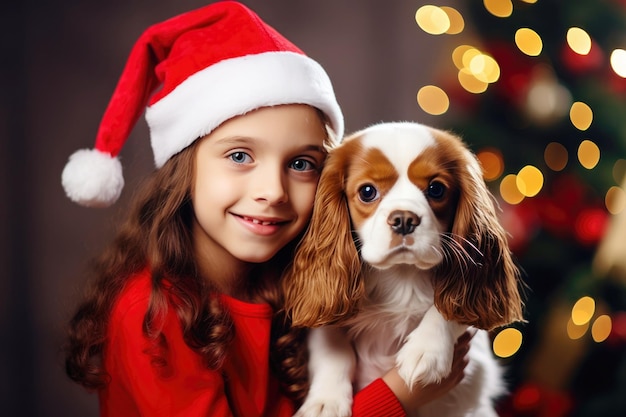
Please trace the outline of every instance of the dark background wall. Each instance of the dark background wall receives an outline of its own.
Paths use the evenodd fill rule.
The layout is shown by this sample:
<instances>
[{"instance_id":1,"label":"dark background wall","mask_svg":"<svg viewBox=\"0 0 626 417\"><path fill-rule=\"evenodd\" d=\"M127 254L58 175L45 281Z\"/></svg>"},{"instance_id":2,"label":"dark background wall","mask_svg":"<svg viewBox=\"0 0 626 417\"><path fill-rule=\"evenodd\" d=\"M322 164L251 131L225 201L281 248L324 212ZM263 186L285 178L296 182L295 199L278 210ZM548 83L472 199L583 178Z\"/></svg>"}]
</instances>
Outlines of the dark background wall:
<instances>
[{"instance_id":1,"label":"dark background wall","mask_svg":"<svg viewBox=\"0 0 626 417\"><path fill-rule=\"evenodd\" d=\"M60 185L60 173L69 155L78 148L92 147L97 126L133 42L148 25L207 3L202 1L130 0L66 0L61 2L29 0L2 3L0 10L0 245L0 416L97 416L97 398L71 383L63 374L61 349L65 324L85 285L81 275L88 259L99 251L112 235L113 225L138 179L153 168L145 121L141 119L121 154L127 185L120 201L112 209L84 209L68 201ZM418 120L436 125L444 119L433 120L420 110L414 98L419 87L430 82L445 38L425 35L415 23L414 14L423 1L399 0L247 0L260 15L325 67L334 83L340 104L344 107L348 132L382 120Z\"/></svg>"}]
</instances>

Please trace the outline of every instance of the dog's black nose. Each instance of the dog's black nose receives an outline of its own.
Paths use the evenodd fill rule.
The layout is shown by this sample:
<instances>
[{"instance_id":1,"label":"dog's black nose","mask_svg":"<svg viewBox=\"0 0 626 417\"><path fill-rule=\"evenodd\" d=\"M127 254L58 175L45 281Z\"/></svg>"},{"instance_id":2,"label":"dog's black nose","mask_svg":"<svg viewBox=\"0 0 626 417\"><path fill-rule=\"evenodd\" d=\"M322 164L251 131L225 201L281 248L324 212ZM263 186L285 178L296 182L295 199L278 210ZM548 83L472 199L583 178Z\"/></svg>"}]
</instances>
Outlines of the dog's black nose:
<instances>
[{"instance_id":1,"label":"dog's black nose","mask_svg":"<svg viewBox=\"0 0 626 417\"><path fill-rule=\"evenodd\" d=\"M404 236L413 232L418 225L420 224L421 220L415 213L409 211L403 210L395 210L388 216L387 222L390 226L393 232Z\"/></svg>"}]
</instances>

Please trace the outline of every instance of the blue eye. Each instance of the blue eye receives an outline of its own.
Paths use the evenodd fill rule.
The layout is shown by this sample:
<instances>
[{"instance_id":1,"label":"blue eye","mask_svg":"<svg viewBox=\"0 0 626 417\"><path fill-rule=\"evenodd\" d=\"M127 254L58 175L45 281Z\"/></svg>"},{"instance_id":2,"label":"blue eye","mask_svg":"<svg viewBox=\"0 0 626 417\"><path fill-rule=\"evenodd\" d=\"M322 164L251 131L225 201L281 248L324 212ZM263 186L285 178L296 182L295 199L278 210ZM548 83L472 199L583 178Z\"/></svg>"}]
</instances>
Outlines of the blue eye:
<instances>
[{"instance_id":1,"label":"blue eye","mask_svg":"<svg viewBox=\"0 0 626 417\"><path fill-rule=\"evenodd\" d=\"M374 186L370 184L365 184L359 188L358 193L359 199L363 202L367 203L375 201L379 196L378 190Z\"/></svg>"},{"instance_id":2,"label":"blue eye","mask_svg":"<svg viewBox=\"0 0 626 417\"><path fill-rule=\"evenodd\" d=\"M438 181L435 180L430 183L427 190L427 196L435 200L439 200L443 198L446 194L447 188L442 182Z\"/></svg>"},{"instance_id":3,"label":"blue eye","mask_svg":"<svg viewBox=\"0 0 626 417\"><path fill-rule=\"evenodd\" d=\"M242 164L251 162L252 158L248 154L244 152L238 151L239 152L234 152L228 156L232 161L238 164Z\"/></svg>"},{"instance_id":4,"label":"blue eye","mask_svg":"<svg viewBox=\"0 0 626 417\"><path fill-rule=\"evenodd\" d=\"M300 172L304 172L314 170L315 166L312 162L305 159L297 159L290 163L289 167L296 171Z\"/></svg>"}]
</instances>

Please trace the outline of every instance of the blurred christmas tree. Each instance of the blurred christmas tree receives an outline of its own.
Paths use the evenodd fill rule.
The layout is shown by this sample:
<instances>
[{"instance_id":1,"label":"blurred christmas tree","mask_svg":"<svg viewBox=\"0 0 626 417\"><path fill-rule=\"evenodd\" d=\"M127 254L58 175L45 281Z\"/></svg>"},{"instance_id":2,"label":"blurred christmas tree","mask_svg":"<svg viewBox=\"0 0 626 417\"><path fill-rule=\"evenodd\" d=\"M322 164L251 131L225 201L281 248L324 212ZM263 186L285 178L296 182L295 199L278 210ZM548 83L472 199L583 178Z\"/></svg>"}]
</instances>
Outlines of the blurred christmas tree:
<instances>
[{"instance_id":1,"label":"blurred christmas tree","mask_svg":"<svg viewBox=\"0 0 626 417\"><path fill-rule=\"evenodd\" d=\"M503 221L511 236L511 246L525 272L525 280L529 287L526 309L528 324L514 325L525 335L520 350L507 360L513 393L499 405L501 416L622 416L626 416L626 223L612 218L626 215L625 171L626 167L626 50L626 6L626 0L486 0L465 2L466 9L459 11L447 6L426 6L419 9L415 18L422 29L432 34L449 34L456 42L451 51L450 70L442 68L437 84L420 89L418 104L430 114L445 114L447 126L461 134L480 157L486 176L501 204ZM603 243L606 256L598 256L598 249L610 230L612 241Z\"/></svg>"}]
</instances>

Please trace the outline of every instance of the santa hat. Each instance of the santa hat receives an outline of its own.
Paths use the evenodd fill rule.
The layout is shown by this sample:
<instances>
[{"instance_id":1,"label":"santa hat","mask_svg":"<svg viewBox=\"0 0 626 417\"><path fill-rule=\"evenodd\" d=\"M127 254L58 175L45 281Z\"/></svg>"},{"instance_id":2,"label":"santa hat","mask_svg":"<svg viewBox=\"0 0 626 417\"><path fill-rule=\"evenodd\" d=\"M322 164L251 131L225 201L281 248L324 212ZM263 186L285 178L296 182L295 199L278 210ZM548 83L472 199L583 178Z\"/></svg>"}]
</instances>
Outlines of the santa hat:
<instances>
[{"instance_id":1,"label":"santa hat","mask_svg":"<svg viewBox=\"0 0 626 417\"><path fill-rule=\"evenodd\" d=\"M222 1L178 16L148 28L141 36L132 49L125 67L100 124L94 148L79 150L71 156L62 173L62 184L69 199L86 206L108 206L118 199L124 184L121 165L117 157L136 122L144 111L149 128L155 164L158 169L173 156L229 119L261 107L285 104L306 104L317 108L326 114L337 137L343 136L343 117L328 76L322 67L242 4L230 1Z\"/></svg>"}]
</instances>

